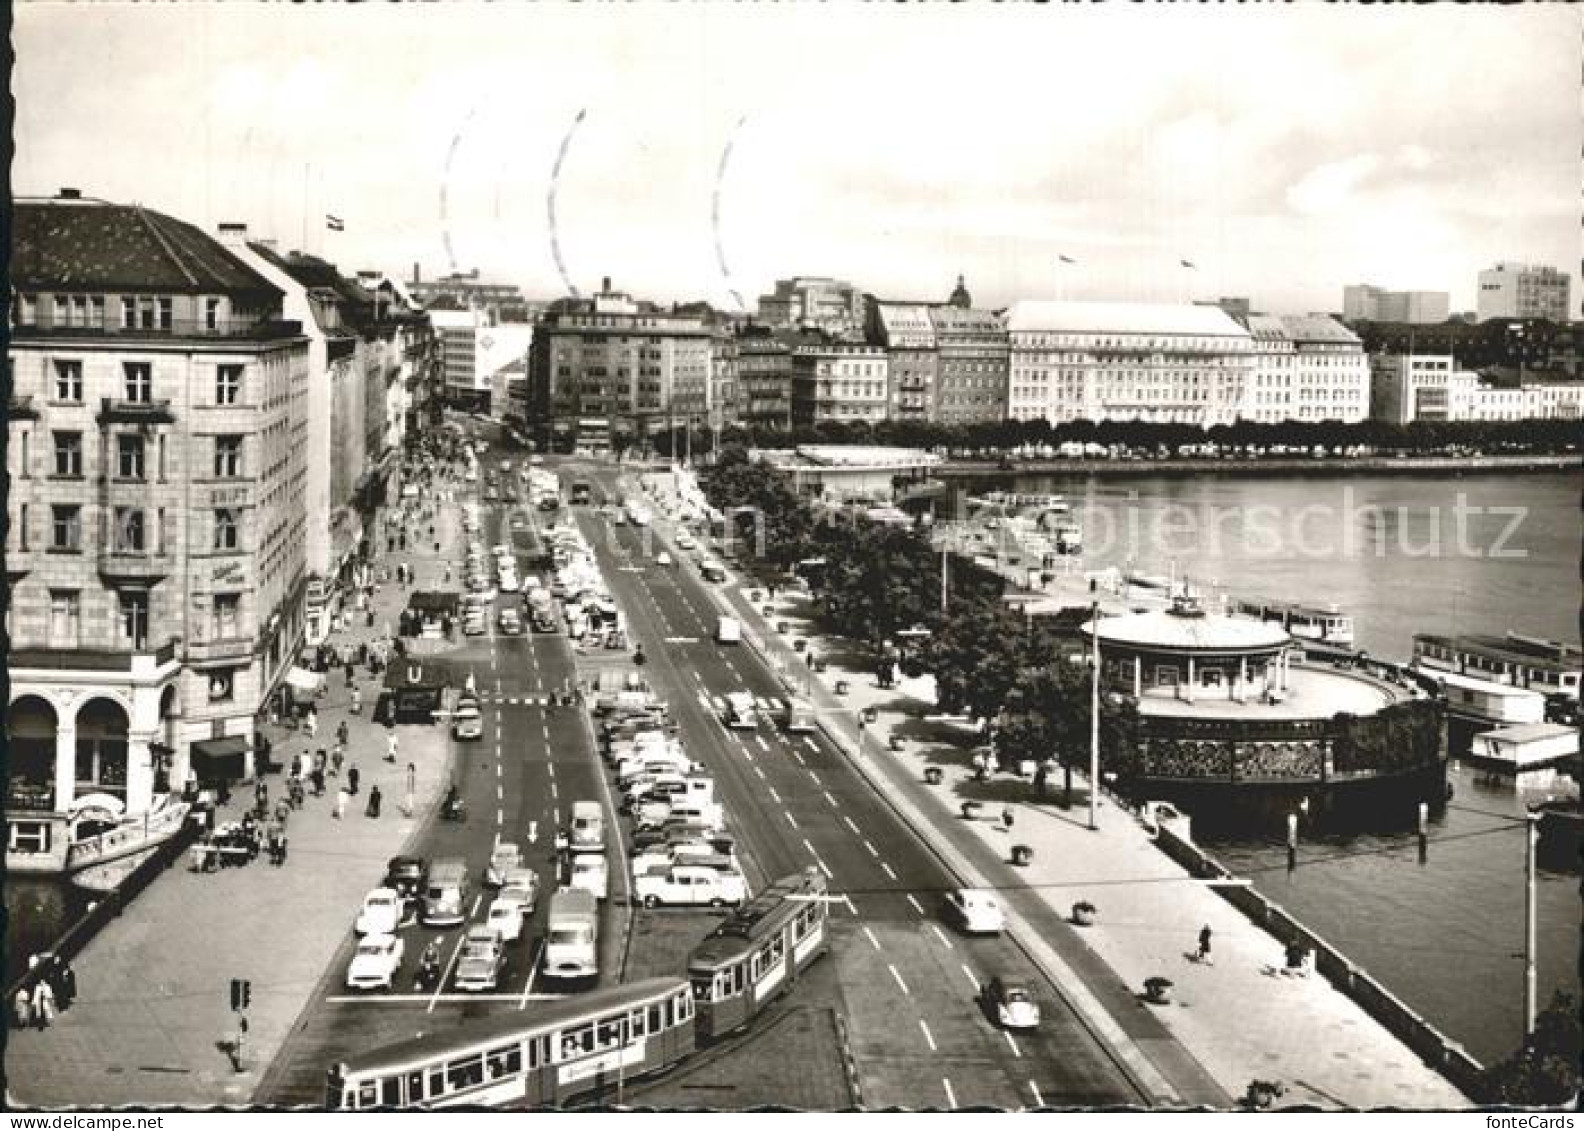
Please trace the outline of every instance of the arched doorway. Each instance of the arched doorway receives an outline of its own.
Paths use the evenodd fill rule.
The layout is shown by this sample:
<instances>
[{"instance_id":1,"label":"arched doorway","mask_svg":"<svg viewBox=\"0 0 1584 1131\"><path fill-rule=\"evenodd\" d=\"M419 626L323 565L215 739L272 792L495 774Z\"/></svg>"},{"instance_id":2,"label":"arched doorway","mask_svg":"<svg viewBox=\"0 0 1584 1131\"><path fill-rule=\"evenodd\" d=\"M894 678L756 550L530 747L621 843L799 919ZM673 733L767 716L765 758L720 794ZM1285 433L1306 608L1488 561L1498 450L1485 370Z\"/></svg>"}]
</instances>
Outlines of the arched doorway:
<instances>
[{"instance_id":1,"label":"arched doorway","mask_svg":"<svg viewBox=\"0 0 1584 1131\"><path fill-rule=\"evenodd\" d=\"M178 695L176 685L167 686L162 694L160 704L160 731L156 749L153 750L155 771L154 792L159 793L170 793L170 772L176 748L177 731L179 724Z\"/></svg>"},{"instance_id":2,"label":"arched doorway","mask_svg":"<svg viewBox=\"0 0 1584 1131\"><path fill-rule=\"evenodd\" d=\"M107 793L124 801L126 797L128 754L128 720L125 710L115 701L97 697L85 704L78 714L76 725L76 791L79 796L93 792Z\"/></svg>"},{"instance_id":3,"label":"arched doorway","mask_svg":"<svg viewBox=\"0 0 1584 1131\"><path fill-rule=\"evenodd\" d=\"M9 742L7 808L47 812L55 809L55 768L58 716L53 706L41 696L24 695L11 704L7 714L6 729Z\"/></svg>"}]
</instances>

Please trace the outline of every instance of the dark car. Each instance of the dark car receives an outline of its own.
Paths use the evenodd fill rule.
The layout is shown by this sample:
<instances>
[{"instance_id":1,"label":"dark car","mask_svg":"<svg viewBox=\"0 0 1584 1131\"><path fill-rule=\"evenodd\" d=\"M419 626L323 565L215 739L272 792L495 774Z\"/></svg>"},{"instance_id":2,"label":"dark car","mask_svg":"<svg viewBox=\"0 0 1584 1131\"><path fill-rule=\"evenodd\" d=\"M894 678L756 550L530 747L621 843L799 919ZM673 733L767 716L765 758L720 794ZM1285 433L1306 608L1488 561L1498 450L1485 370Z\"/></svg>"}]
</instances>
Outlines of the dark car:
<instances>
[{"instance_id":1,"label":"dark car","mask_svg":"<svg viewBox=\"0 0 1584 1131\"><path fill-rule=\"evenodd\" d=\"M421 894L428 878L428 864L422 858L410 856L395 856L388 862L386 876L382 886L397 891L405 900L416 900Z\"/></svg>"}]
</instances>

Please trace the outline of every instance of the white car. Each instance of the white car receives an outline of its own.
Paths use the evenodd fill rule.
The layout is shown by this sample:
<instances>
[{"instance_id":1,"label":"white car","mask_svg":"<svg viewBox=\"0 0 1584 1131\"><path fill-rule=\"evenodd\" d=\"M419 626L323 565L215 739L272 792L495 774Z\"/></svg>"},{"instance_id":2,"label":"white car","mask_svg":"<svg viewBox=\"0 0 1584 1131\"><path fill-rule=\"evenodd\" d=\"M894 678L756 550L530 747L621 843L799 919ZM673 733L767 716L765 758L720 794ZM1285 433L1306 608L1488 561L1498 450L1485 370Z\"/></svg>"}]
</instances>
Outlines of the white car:
<instances>
[{"instance_id":1,"label":"white car","mask_svg":"<svg viewBox=\"0 0 1584 1131\"><path fill-rule=\"evenodd\" d=\"M497 931L504 942L514 942L520 939L526 911L523 901L515 895L502 894L492 901L487 911L485 925Z\"/></svg>"},{"instance_id":2,"label":"white car","mask_svg":"<svg viewBox=\"0 0 1584 1131\"><path fill-rule=\"evenodd\" d=\"M567 886L588 891L598 900L606 900L608 892L608 867L606 858L603 854L591 853L577 853L570 857L569 873Z\"/></svg>"},{"instance_id":3,"label":"white car","mask_svg":"<svg viewBox=\"0 0 1584 1131\"><path fill-rule=\"evenodd\" d=\"M746 899L746 884L740 873L719 871L709 867L677 864L665 870L649 871L634 877L634 897L646 907L652 908L663 905L686 906L737 906Z\"/></svg>"},{"instance_id":4,"label":"white car","mask_svg":"<svg viewBox=\"0 0 1584 1131\"><path fill-rule=\"evenodd\" d=\"M678 549L686 551L696 548L697 543L691 536L685 533L680 533L675 539L675 543Z\"/></svg>"},{"instance_id":5,"label":"white car","mask_svg":"<svg viewBox=\"0 0 1584 1131\"><path fill-rule=\"evenodd\" d=\"M463 991L495 990L504 961L501 935L491 927L474 927L467 932L457 964L455 979L456 988Z\"/></svg>"},{"instance_id":6,"label":"white car","mask_svg":"<svg viewBox=\"0 0 1584 1131\"><path fill-rule=\"evenodd\" d=\"M503 572L499 574L498 587L501 592L518 592L520 587L520 582L516 574L512 572Z\"/></svg>"},{"instance_id":7,"label":"white car","mask_svg":"<svg viewBox=\"0 0 1584 1131\"><path fill-rule=\"evenodd\" d=\"M525 914L530 914L536 909L539 886L539 879L537 873L525 864L507 869L498 893L498 898L513 898L523 906Z\"/></svg>"},{"instance_id":8,"label":"white car","mask_svg":"<svg viewBox=\"0 0 1584 1131\"><path fill-rule=\"evenodd\" d=\"M381 887L372 890L366 895L354 925L354 932L358 935L393 935L400 925L404 905L401 896L393 889Z\"/></svg>"},{"instance_id":9,"label":"white car","mask_svg":"<svg viewBox=\"0 0 1584 1131\"><path fill-rule=\"evenodd\" d=\"M541 579L536 575L527 575L522 578L521 585L521 590L525 592L541 588Z\"/></svg>"},{"instance_id":10,"label":"white car","mask_svg":"<svg viewBox=\"0 0 1584 1131\"><path fill-rule=\"evenodd\" d=\"M523 856L519 846L511 842L501 842L494 848L485 872L485 884L492 887L502 887L508 871L523 864Z\"/></svg>"},{"instance_id":11,"label":"white car","mask_svg":"<svg viewBox=\"0 0 1584 1131\"><path fill-rule=\"evenodd\" d=\"M986 986L985 995L995 1012L997 1021L1003 1028L1027 1030L1038 1027L1040 1020L1039 1006L1026 985L1018 981L997 976Z\"/></svg>"},{"instance_id":12,"label":"white car","mask_svg":"<svg viewBox=\"0 0 1584 1131\"><path fill-rule=\"evenodd\" d=\"M943 910L946 917L956 923L966 934L1000 934L1005 928L1005 915L997 899L990 892L964 888L951 891L943 900Z\"/></svg>"},{"instance_id":13,"label":"white car","mask_svg":"<svg viewBox=\"0 0 1584 1131\"><path fill-rule=\"evenodd\" d=\"M354 989L392 989L404 952L404 942L390 933L369 934L359 942L348 968L345 981L347 986Z\"/></svg>"},{"instance_id":14,"label":"white car","mask_svg":"<svg viewBox=\"0 0 1584 1131\"><path fill-rule=\"evenodd\" d=\"M673 559L670 553L663 551L657 554L655 561L658 566L666 567L670 567L674 565Z\"/></svg>"}]
</instances>

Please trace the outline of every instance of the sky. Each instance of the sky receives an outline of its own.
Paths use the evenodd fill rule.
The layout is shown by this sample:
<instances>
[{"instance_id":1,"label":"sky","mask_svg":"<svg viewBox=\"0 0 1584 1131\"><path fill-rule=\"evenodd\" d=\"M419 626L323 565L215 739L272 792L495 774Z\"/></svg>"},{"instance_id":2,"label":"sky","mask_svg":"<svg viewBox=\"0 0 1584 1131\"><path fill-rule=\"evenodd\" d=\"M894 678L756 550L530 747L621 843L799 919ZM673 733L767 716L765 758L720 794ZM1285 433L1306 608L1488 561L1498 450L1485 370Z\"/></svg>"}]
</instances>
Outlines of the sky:
<instances>
[{"instance_id":1,"label":"sky","mask_svg":"<svg viewBox=\"0 0 1584 1131\"><path fill-rule=\"evenodd\" d=\"M347 272L376 268L406 278L472 269L543 298L598 289L603 276L638 297L739 307L791 274L836 275L885 298L943 300L961 273L980 307L1049 298L1175 302L1240 294L1270 312L1339 311L1346 283L1450 291L1453 310L1473 309L1477 272L1499 260L1539 261L1578 274L1581 225L1580 49L1584 10L1570 5L1291 6L1107 5L996 6L452 5L127 5L21 2L15 9L13 194L48 196L64 185L107 200L140 203L209 229L225 221L334 260Z\"/></svg>"}]
</instances>

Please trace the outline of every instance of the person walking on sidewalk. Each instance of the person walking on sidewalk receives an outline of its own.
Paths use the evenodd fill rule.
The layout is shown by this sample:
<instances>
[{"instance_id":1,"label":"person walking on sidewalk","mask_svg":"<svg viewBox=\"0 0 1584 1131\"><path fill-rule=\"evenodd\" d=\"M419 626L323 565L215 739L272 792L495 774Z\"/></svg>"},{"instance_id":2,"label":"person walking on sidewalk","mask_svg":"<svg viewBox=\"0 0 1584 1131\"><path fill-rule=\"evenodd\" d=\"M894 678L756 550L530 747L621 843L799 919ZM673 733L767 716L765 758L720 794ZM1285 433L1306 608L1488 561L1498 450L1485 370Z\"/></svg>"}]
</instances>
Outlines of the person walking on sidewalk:
<instances>
[{"instance_id":1,"label":"person walking on sidewalk","mask_svg":"<svg viewBox=\"0 0 1584 1131\"><path fill-rule=\"evenodd\" d=\"M397 735L393 728L389 736L388 745L388 749L385 761L393 764L397 762L398 740Z\"/></svg>"},{"instance_id":2,"label":"person walking on sidewalk","mask_svg":"<svg viewBox=\"0 0 1584 1131\"><path fill-rule=\"evenodd\" d=\"M54 991L50 984L48 977L40 977L33 988L32 1007L33 1019L38 1029L45 1030L56 1018L56 1000Z\"/></svg>"},{"instance_id":3,"label":"person walking on sidewalk","mask_svg":"<svg viewBox=\"0 0 1584 1131\"><path fill-rule=\"evenodd\" d=\"M350 795L346 786L342 785L338 790L333 816L336 819L342 819L346 810Z\"/></svg>"},{"instance_id":4,"label":"person walking on sidewalk","mask_svg":"<svg viewBox=\"0 0 1584 1131\"><path fill-rule=\"evenodd\" d=\"M380 788L376 785L371 787L366 809L366 815L370 818L379 818L382 798Z\"/></svg>"},{"instance_id":5,"label":"person walking on sidewalk","mask_svg":"<svg viewBox=\"0 0 1584 1131\"><path fill-rule=\"evenodd\" d=\"M331 759L331 767L330 776L340 777L340 773L345 757L344 751L345 743L343 742L337 744L334 748Z\"/></svg>"},{"instance_id":6,"label":"person walking on sidewalk","mask_svg":"<svg viewBox=\"0 0 1584 1131\"><path fill-rule=\"evenodd\" d=\"M347 772L348 791L352 796L356 796L358 792L358 786L360 774L358 768L354 765L350 765Z\"/></svg>"},{"instance_id":7,"label":"person walking on sidewalk","mask_svg":"<svg viewBox=\"0 0 1584 1131\"><path fill-rule=\"evenodd\" d=\"M1198 934L1198 948L1196 954L1196 960L1200 963L1206 965L1213 965L1211 954L1212 932L1211 927L1206 923Z\"/></svg>"},{"instance_id":8,"label":"person walking on sidewalk","mask_svg":"<svg viewBox=\"0 0 1584 1131\"><path fill-rule=\"evenodd\" d=\"M339 724L337 730L337 739L340 745L344 747L349 743L349 724L344 718Z\"/></svg>"},{"instance_id":9,"label":"person walking on sidewalk","mask_svg":"<svg viewBox=\"0 0 1584 1131\"><path fill-rule=\"evenodd\" d=\"M15 1030L20 1031L26 1030L32 1026L32 1000L28 990L24 988L18 990L13 1002L13 1018Z\"/></svg>"},{"instance_id":10,"label":"person walking on sidewalk","mask_svg":"<svg viewBox=\"0 0 1584 1131\"><path fill-rule=\"evenodd\" d=\"M355 686L351 690L351 700L350 709L353 714L361 714L361 706L362 702L361 689Z\"/></svg>"},{"instance_id":11,"label":"person walking on sidewalk","mask_svg":"<svg viewBox=\"0 0 1584 1131\"><path fill-rule=\"evenodd\" d=\"M1014 814L1010 805L1003 808L1002 820L1003 830L1010 833L1014 823Z\"/></svg>"}]
</instances>

